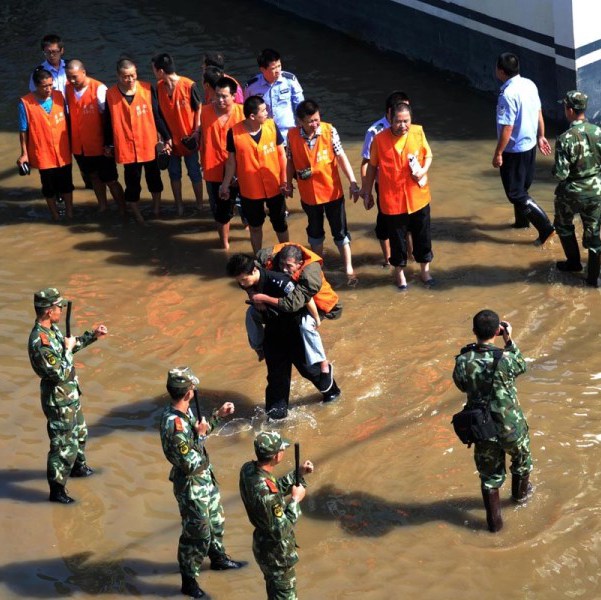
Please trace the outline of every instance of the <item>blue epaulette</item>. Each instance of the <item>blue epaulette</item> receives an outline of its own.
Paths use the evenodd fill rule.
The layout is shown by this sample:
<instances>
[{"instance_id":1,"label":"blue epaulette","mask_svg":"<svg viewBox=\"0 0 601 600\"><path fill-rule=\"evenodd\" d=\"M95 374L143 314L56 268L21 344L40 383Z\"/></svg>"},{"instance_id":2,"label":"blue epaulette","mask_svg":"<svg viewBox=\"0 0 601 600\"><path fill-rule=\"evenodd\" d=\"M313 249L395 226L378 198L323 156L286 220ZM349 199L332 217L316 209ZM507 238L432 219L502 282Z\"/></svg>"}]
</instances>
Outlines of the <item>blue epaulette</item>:
<instances>
[{"instance_id":1,"label":"blue epaulette","mask_svg":"<svg viewBox=\"0 0 601 600\"><path fill-rule=\"evenodd\" d=\"M259 78L258 74L246 82L245 87L247 87L252 84L256 82Z\"/></svg>"},{"instance_id":2,"label":"blue epaulette","mask_svg":"<svg viewBox=\"0 0 601 600\"><path fill-rule=\"evenodd\" d=\"M374 130L376 134L382 131L385 127L383 123L378 123L374 128Z\"/></svg>"},{"instance_id":3,"label":"blue epaulette","mask_svg":"<svg viewBox=\"0 0 601 600\"><path fill-rule=\"evenodd\" d=\"M281 74L282 76L286 78L294 81L296 79L295 75L291 73L286 71L282 71Z\"/></svg>"}]
</instances>

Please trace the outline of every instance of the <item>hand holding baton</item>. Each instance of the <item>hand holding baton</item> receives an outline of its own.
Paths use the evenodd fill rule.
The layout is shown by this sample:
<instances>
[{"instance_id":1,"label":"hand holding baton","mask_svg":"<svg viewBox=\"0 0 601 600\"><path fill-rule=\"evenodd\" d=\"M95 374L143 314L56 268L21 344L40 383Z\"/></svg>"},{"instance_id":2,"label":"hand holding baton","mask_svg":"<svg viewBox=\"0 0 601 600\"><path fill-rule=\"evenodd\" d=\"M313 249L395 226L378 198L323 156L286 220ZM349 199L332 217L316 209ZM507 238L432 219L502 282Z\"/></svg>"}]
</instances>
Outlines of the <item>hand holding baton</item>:
<instances>
[{"instance_id":1,"label":"hand holding baton","mask_svg":"<svg viewBox=\"0 0 601 600\"><path fill-rule=\"evenodd\" d=\"M300 445L297 441L294 446L295 446L295 485L297 486L301 485L300 482Z\"/></svg>"}]
</instances>

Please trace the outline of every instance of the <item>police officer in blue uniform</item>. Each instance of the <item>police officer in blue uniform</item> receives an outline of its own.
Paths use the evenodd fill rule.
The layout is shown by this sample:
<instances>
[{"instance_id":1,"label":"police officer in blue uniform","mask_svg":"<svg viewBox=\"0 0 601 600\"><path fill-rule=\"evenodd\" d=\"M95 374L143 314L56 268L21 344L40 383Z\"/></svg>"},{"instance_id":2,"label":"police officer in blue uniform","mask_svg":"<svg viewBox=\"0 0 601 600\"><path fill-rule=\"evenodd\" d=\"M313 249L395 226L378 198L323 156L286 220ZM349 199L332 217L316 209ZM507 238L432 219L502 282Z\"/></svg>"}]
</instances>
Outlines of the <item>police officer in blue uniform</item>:
<instances>
[{"instance_id":1,"label":"police officer in blue uniform","mask_svg":"<svg viewBox=\"0 0 601 600\"><path fill-rule=\"evenodd\" d=\"M295 115L296 107L304 100L303 89L294 74L282 70L280 54L275 50L267 48L258 55L257 61L261 72L246 83L244 94L245 99L251 96L257 95L262 97L267 107L269 116L275 121L287 144L287 133L289 129L295 126Z\"/></svg>"}]
</instances>

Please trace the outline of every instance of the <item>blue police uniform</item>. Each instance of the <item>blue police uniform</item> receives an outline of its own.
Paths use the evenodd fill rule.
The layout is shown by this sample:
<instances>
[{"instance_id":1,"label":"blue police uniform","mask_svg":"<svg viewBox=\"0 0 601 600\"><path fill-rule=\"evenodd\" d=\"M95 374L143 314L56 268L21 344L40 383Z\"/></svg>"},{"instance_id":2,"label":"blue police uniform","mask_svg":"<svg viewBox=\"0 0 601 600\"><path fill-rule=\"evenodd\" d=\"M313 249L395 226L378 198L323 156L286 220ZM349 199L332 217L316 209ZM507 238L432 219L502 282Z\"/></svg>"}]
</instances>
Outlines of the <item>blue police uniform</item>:
<instances>
[{"instance_id":1,"label":"blue police uniform","mask_svg":"<svg viewBox=\"0 0 601 600\"><path fill-rule=\"evenodd\" d=\"M257 95L262 97L266 104L269 115L275 122L286 142L288 130L296 125L295 112L297 107L304 99L302 87L295 76L291 72L282 71L280 76L273 84L269 84L261 73L246 82L244 94L245 99L251 96Z\"/></svg>"}]
</instances>

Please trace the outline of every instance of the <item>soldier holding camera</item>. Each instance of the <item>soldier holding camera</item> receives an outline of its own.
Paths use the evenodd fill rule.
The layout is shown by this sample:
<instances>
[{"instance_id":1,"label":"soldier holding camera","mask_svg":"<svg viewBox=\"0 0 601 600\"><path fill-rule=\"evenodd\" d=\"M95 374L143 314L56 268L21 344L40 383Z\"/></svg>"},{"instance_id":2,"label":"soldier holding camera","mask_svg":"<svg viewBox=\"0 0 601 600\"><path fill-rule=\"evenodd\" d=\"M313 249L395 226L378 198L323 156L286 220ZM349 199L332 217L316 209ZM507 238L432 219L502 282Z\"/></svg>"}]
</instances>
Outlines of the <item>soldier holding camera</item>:
<instances>
[{"instance_id":1,"label":"soldier holding camera","mask_svg":"<svg viewBox=\"0 0 601 600\"><path fill-rule=\"evenodd\" d=\"M512 489L512 499L519 504L525 502L530 491L529 476L532 466L528 425L517 398L515 379L526 371L526 363L520 351L511 338L512 328L510 324L500 320L497 314L490 310L482 310L473 317L473 331L477 341L464 347L456 358L453 379L457 387L467 394L466 410L482 407L489 410L495 426L493 436L479 436L477 431L474 440L474 458L481 482L482 494L486 510L488 527L491 532L499 531L503 525L500 508L499 489L506 479L505 459L507 454L511 457ZM503 350L493 345L497 336L502 336L505 344Z\"/></svg>"}]
</instances>

